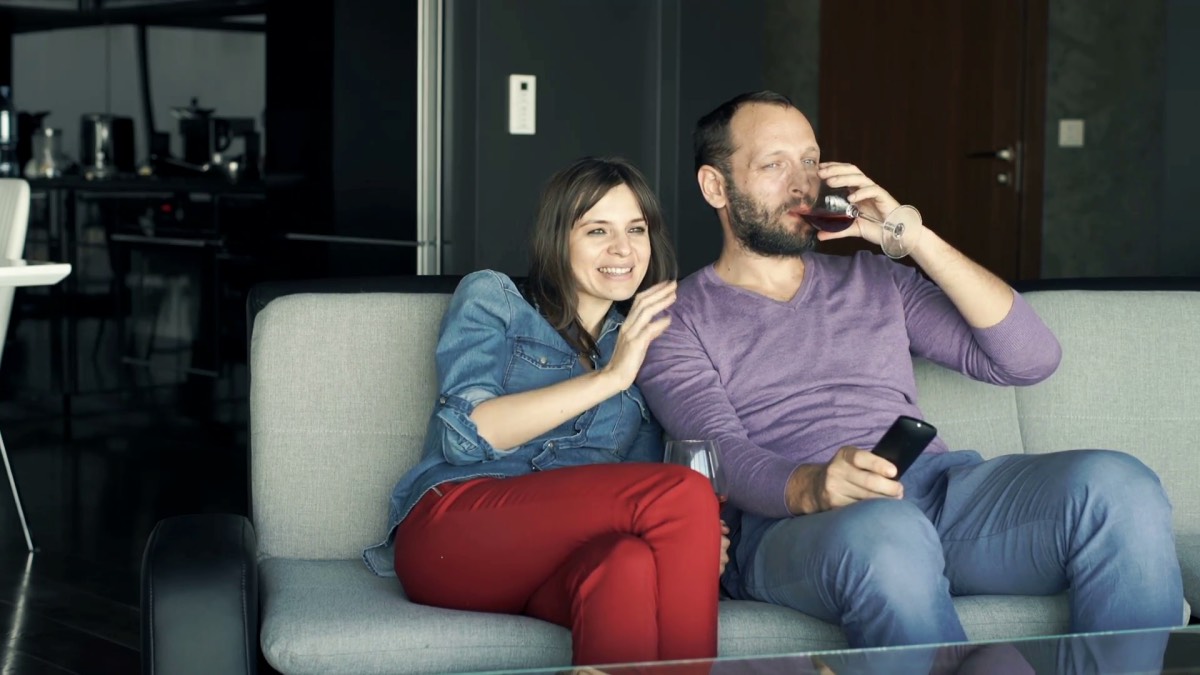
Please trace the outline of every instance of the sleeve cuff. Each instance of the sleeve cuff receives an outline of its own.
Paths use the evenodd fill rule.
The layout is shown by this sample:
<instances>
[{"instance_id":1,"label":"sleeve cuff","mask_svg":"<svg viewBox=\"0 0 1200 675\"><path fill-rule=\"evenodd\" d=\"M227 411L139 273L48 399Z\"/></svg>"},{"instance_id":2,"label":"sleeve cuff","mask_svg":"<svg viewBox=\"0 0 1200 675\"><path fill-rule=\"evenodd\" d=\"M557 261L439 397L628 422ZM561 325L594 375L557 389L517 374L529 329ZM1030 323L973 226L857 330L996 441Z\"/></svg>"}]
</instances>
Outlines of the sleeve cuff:
<instances>
[{"instance_id":1,"label":"sleeve cuff","mask_svg":"<svg viewBox=\"0 0 1200 675\"><path fill-rule=\"evenodd\" d=\"M446 461L454 465L463 465L492 460L507 454L497 450L479 434L476 424L470 417L475 408L484 401L495 398L500 394L479 386L464 390L456 395L440 394L435 416L441 423L441 445Z\"/></svg>"}]
</instances>

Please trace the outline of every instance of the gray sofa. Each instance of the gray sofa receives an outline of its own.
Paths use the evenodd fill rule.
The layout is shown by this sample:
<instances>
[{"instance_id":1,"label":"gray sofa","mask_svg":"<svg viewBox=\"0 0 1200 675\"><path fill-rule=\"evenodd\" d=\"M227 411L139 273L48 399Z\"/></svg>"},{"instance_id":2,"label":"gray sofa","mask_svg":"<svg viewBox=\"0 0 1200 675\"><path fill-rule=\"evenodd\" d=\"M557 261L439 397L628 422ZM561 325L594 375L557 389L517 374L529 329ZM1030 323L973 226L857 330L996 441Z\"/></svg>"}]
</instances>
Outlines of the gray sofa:
<instances>
[{"instance_id":1,"label":"gray sofa","mask_svg":"<svg viewBox=\"0 0 1200 675\"><path fill-rule=\"evenodd\" d=\"M360 561L360 550L384 537L388 491L418 456L436 386L431 356L440 319L456 280L448 276L259 286L251 300L251 522L239 516L187 516L161 521L147 545L143 570L143 656L146 672L252 672L264 660L281 673L426 673L555 666L571 662L568 630L530 618L446 610L409 603L395 578L376 578ZM1023 390L983 385L925 362L917 363L922 409L952 448L976 448L990 455L1093 447L1129 450L1158 472L1171 496L1186 595L1192 607L1200 607L1200 491L1196 452L1200 432L1200 290L1090 290L1059 287L1028 291L1025 295L1060 338L1065 352L1060 370L1046 382ZM839 628L787 609L754 602L722 601L720 616L720 654L745 655L835 648L846 644ZM971 639L998 639L1066 632L1066 597L981 596L956 598L956 606Z\"/></svg>"}]
</instances>

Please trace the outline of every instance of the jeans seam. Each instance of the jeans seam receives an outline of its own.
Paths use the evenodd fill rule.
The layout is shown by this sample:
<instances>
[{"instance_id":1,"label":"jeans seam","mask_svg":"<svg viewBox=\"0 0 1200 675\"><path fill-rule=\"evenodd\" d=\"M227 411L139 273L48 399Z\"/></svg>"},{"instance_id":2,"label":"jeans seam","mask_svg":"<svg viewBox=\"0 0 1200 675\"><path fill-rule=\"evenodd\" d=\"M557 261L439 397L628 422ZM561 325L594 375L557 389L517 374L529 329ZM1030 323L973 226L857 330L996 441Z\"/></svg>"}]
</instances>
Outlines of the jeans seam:
<instances>
[{"instance_id":1,"label":"jeans seam","mask_svg":"<svg viewBox=\"0 0 1200 675\"><path fill-rule=\"evenodd\" d=\"M962 538L952 539L939 537L943 545L976 541L979 541L1006 534L1014 530L1033 525L1049 523L1053 524L1061 521L1053 518L1041 518L1018 524L1007 527L1002 530L988 534L972 538Z\"/></svg>"}]
</instances>

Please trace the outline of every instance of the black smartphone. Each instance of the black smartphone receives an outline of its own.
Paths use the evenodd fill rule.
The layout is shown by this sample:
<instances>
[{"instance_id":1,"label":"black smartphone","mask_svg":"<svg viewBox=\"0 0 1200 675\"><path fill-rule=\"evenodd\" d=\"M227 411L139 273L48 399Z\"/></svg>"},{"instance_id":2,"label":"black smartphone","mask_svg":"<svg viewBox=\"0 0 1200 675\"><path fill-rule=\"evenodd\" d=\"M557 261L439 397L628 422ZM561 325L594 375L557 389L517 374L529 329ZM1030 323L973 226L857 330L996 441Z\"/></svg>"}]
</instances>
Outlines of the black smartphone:
<instances>
[{"instance_id":1,"label":"black smartphone","mask_svg":"<svg viewBox=\"0 0 1200 675\"><path fill-rule=\"evenodd\" d=\"M871 451L897 466L896 481L900 478L935 437L937 433L936 428L923 420L901 415L897 419Z\"/></svg>"}]
</instances>

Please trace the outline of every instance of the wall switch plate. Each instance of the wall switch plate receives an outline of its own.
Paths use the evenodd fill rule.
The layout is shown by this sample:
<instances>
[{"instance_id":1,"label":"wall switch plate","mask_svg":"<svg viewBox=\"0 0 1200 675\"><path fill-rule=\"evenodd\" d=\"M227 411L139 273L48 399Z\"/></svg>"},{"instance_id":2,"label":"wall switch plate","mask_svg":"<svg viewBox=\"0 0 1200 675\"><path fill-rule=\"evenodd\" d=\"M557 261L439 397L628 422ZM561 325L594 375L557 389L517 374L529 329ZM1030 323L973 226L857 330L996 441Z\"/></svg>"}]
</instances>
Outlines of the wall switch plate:
<instances>
[{"instance_id":1,"label":"wall switch plate","mask_svg":"<svg viewBox=\"0 0 1200 675\"><path fill-rule=\"evenodd\" d=\"M509 79L509 133L515 135L534 135L536 131L536 76L532 75L510 74Z\"/></svg>"},{"instance_id":2,"label":"wall switch plate","mask_svg":"<svg viewBox=\"0 0 1200 675\"><path fill-rule=\"evenodd\" d=\"M1084 147L1084 142L1085 124L1083 119L1059 119L1059 134L1058 143L1059 147Z\"/></svg>"}]
</instances>

